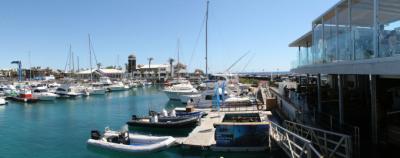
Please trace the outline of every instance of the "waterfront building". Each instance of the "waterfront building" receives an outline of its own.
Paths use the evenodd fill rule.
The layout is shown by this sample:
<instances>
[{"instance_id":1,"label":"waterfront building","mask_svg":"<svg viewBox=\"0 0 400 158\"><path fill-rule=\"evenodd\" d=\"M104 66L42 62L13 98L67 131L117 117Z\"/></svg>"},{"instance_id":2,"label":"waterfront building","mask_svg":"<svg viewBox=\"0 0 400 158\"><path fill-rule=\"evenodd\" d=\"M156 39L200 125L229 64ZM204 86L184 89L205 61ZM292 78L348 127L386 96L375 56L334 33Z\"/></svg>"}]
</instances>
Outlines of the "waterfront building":
<instances>
[{"instance_id":1,"label":"waterfront building","mask_svg":"<svg viewBox=\"0 0 400 158\"><path fill-rule=\"evenodd\" d=\"M291 71L300 75L295 79L299 86L286 91L293 91L297 95L296 99L302 98L306 102L297 108L299 119L307 124L307 119L304 115L311 116L311 122L318 126L350 134L353 138L353 143L357 143L365 155L369 151L384 151L376 153L391 153L385 151L394 151L400 148L400 71L400 25L400 6L398 0L340 0L339 2L312 22L312 30L288 45L297 48L297 59ZM358 143L356 137L360 138Z\"/></svg>"},{"instance_id":2,"label":"waterfront building","mask_svg":"<svg viewBox=\"0 0 400 158\"><path fill-rule=\"evenodd\" d=\"M135 78L140 79L153 80L164 81L169 77L170 71L170 65L168 64L153 64L147 65L149 64L138 64L136 68L136 72L134 75Z\"/></svg>"},{"instance_id":3,"label":"waterfront building","mask_svg":"<svg viewBox=\"0 0 400 158\"><path fill-rule=\"evenodd\" d=\"M112 79L119 79L123 77L124 73L124 71L123 70L115 69L104 69L100 68L100 69L87 70L79 71L81 72L76 73L78 79L90 79L91 77L91 75L94 79L98 79L99 77L106 76Z\"/></svg>"},{"instance_id":4,"label":"waterfront building","mask_svg":"<svg viewBox=\"0 0 400 158\"><path fill-rule=\"evenodd\" d=\"M128 56L128 62L127 69L127 73L132 73L136 71L136 56L133 54L132 54Z\"/></svg>"}]
</instances>

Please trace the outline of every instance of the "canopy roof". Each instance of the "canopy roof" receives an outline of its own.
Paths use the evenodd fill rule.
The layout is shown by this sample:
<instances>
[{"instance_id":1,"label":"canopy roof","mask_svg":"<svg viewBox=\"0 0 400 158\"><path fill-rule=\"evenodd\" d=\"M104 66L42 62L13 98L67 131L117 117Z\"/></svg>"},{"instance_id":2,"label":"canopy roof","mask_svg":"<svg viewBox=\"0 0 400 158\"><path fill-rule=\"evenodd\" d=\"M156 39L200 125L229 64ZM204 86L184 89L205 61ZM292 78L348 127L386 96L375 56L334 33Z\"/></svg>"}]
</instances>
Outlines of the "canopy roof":
<instances>
[{"instance_id":1,"label":"canopy roof","mask_svg":"<svg viewBox=\"0 0 400 158\"><path fill-rule=\"evenodd\" d=\"M308 32L296 40L289 44L289 47L311 47L312 43L312 31L310 31Z\"/></svg>"}]
</instances>

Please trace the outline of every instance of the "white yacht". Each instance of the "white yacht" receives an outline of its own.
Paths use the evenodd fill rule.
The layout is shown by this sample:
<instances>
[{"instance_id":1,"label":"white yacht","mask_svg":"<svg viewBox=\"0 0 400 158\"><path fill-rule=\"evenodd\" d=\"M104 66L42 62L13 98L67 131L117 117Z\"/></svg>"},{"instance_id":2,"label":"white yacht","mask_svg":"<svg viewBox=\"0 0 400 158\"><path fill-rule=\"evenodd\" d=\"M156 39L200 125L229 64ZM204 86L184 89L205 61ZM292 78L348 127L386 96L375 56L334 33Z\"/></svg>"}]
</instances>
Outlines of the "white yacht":
<instances>
[{"instance_id":1,"label":"white yacht","mask_svg":"<svg viewBox=\"0 0 400 158\"><path fill-rule=\"evenodd\" d=\"M86 89L86 90L89 94L90 95L104 95L106 93L106 89L104 88L102 84L96 83L92 83L91 86Z\"/></svg>"},{"instance_id":2,"label":"white yacht","mask_svg":"<svg viewBox=\"0 0 400 158\"><path fill-rule=\"evenodd\" d=\"M45 101L50 101L54 100L59 97L59 95L52 93L47 90L47 88L43 87L38 87L34 89L33 88L33 92L32 96L37 99Z\"/></svg>"},{"instance_id":3,"label":"white yacht","mask_svg":"<svg viewBox=\"0 0 400 158\"><path fill-rule=\"evenodd\" d=\"M112 84L108 86L107 85L107 89L110 91L121 91L128 90L129 88L129 86L125 85L121 82L117 82Z\"/></svg>"},{"instance_id":4,"label":"white yacht","mask_svg":"<svg viewBox=\"0 0 400 158\"><path fill-rule=\"evenodd\" d=\"M79 89L74 86L72 86L68 84L64 84L62 85L56 89L55 95L56 94L60 95L60 97L77 97L82 96L82 94L79 90Z\"/></svg>"},{"instance_id":5,"label":"white yacht","mask_svg":"<svg viewBox=\"0 0 400 158\"><path fill-rule=\"evenodd\" d=\"M180 96L183 95L190 95L197 94L199 93L197 89L196 89L189 83L180 83L182 84L178 84L167 87L163 90L167 96L168 96L170 100L180 100Z\"/></svg>"},{"instance_id":6,"label":"white yacht","mask_svg":"<svg viewBox=\"0 0 400 158\"><path fill-rule=\"evenodd\" d=\"M202 92L201 97L192 99L193 100L193 104L198 108L210 108L214 105L216 105L215 92L215 90L213 89L208 89ZM220 100L222 103L222 88L219 88L218 90L220 97L221 100ZM227 92L225 89L224 96L225 98L223 99L227 99Z\"/></svg>"},{"instance_id":7,"label":"white yacht","mask_svg":"<svg viewBox=\"0 0 400 158\"><path fill-rule=\"evenodd\" d=\"M111 82L110 78L108 77L100 77L100 83L102 83L105 88L109 91L123 91L129 89L129 86L125 85L121 82L114 82L116 83Z\"/></svg>"}]
</instances>

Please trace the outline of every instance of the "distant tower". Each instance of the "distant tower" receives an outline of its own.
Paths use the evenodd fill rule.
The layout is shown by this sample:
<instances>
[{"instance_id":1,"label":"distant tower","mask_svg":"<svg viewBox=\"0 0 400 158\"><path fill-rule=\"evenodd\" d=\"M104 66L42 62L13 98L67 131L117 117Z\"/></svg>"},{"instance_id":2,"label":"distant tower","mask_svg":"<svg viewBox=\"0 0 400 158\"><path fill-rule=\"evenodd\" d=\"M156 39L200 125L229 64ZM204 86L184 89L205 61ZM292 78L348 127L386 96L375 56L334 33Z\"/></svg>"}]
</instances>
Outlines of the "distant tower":
<instances>
[{"instance_id":1,"label":"distant tower","mask_svg":"<svg viewBox=\"0 0 400 158\"><path fill-rule=\"evenodd\" d=\"M136 71L136 56L133 54L132 54L128 56L128 73L131 73Z\"/></svg>"}]
</instances>

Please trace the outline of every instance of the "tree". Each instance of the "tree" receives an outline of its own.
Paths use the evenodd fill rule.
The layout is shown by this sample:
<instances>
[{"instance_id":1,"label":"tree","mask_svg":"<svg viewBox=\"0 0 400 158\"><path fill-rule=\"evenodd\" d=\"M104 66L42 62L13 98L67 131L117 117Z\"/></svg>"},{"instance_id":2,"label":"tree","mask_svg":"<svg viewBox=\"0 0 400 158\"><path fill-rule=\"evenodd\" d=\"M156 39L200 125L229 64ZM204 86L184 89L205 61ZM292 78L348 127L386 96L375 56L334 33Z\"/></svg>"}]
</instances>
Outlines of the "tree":
<instances>
[{"instance_id":1,"label":"tree","mask_svg":"<svg viewBox=\"0 0 400 158\"><path fill-rule=\"evenodd\" d=\"M148 58L149 64L149 68L150 70L150 66L153 59L154 60L153 56L152 58L151 56L150 58Z\"/></svg>"},{"instance_id":2,"label":"tree","mask_svg":"<svg viewBox=\"0 0 400 158\"><path fill-rule=\"evenodd\" d=\"M116 67L114 66L108 66L104 68L108 69L114 69Z\"/></svg>"}]
</instances>

